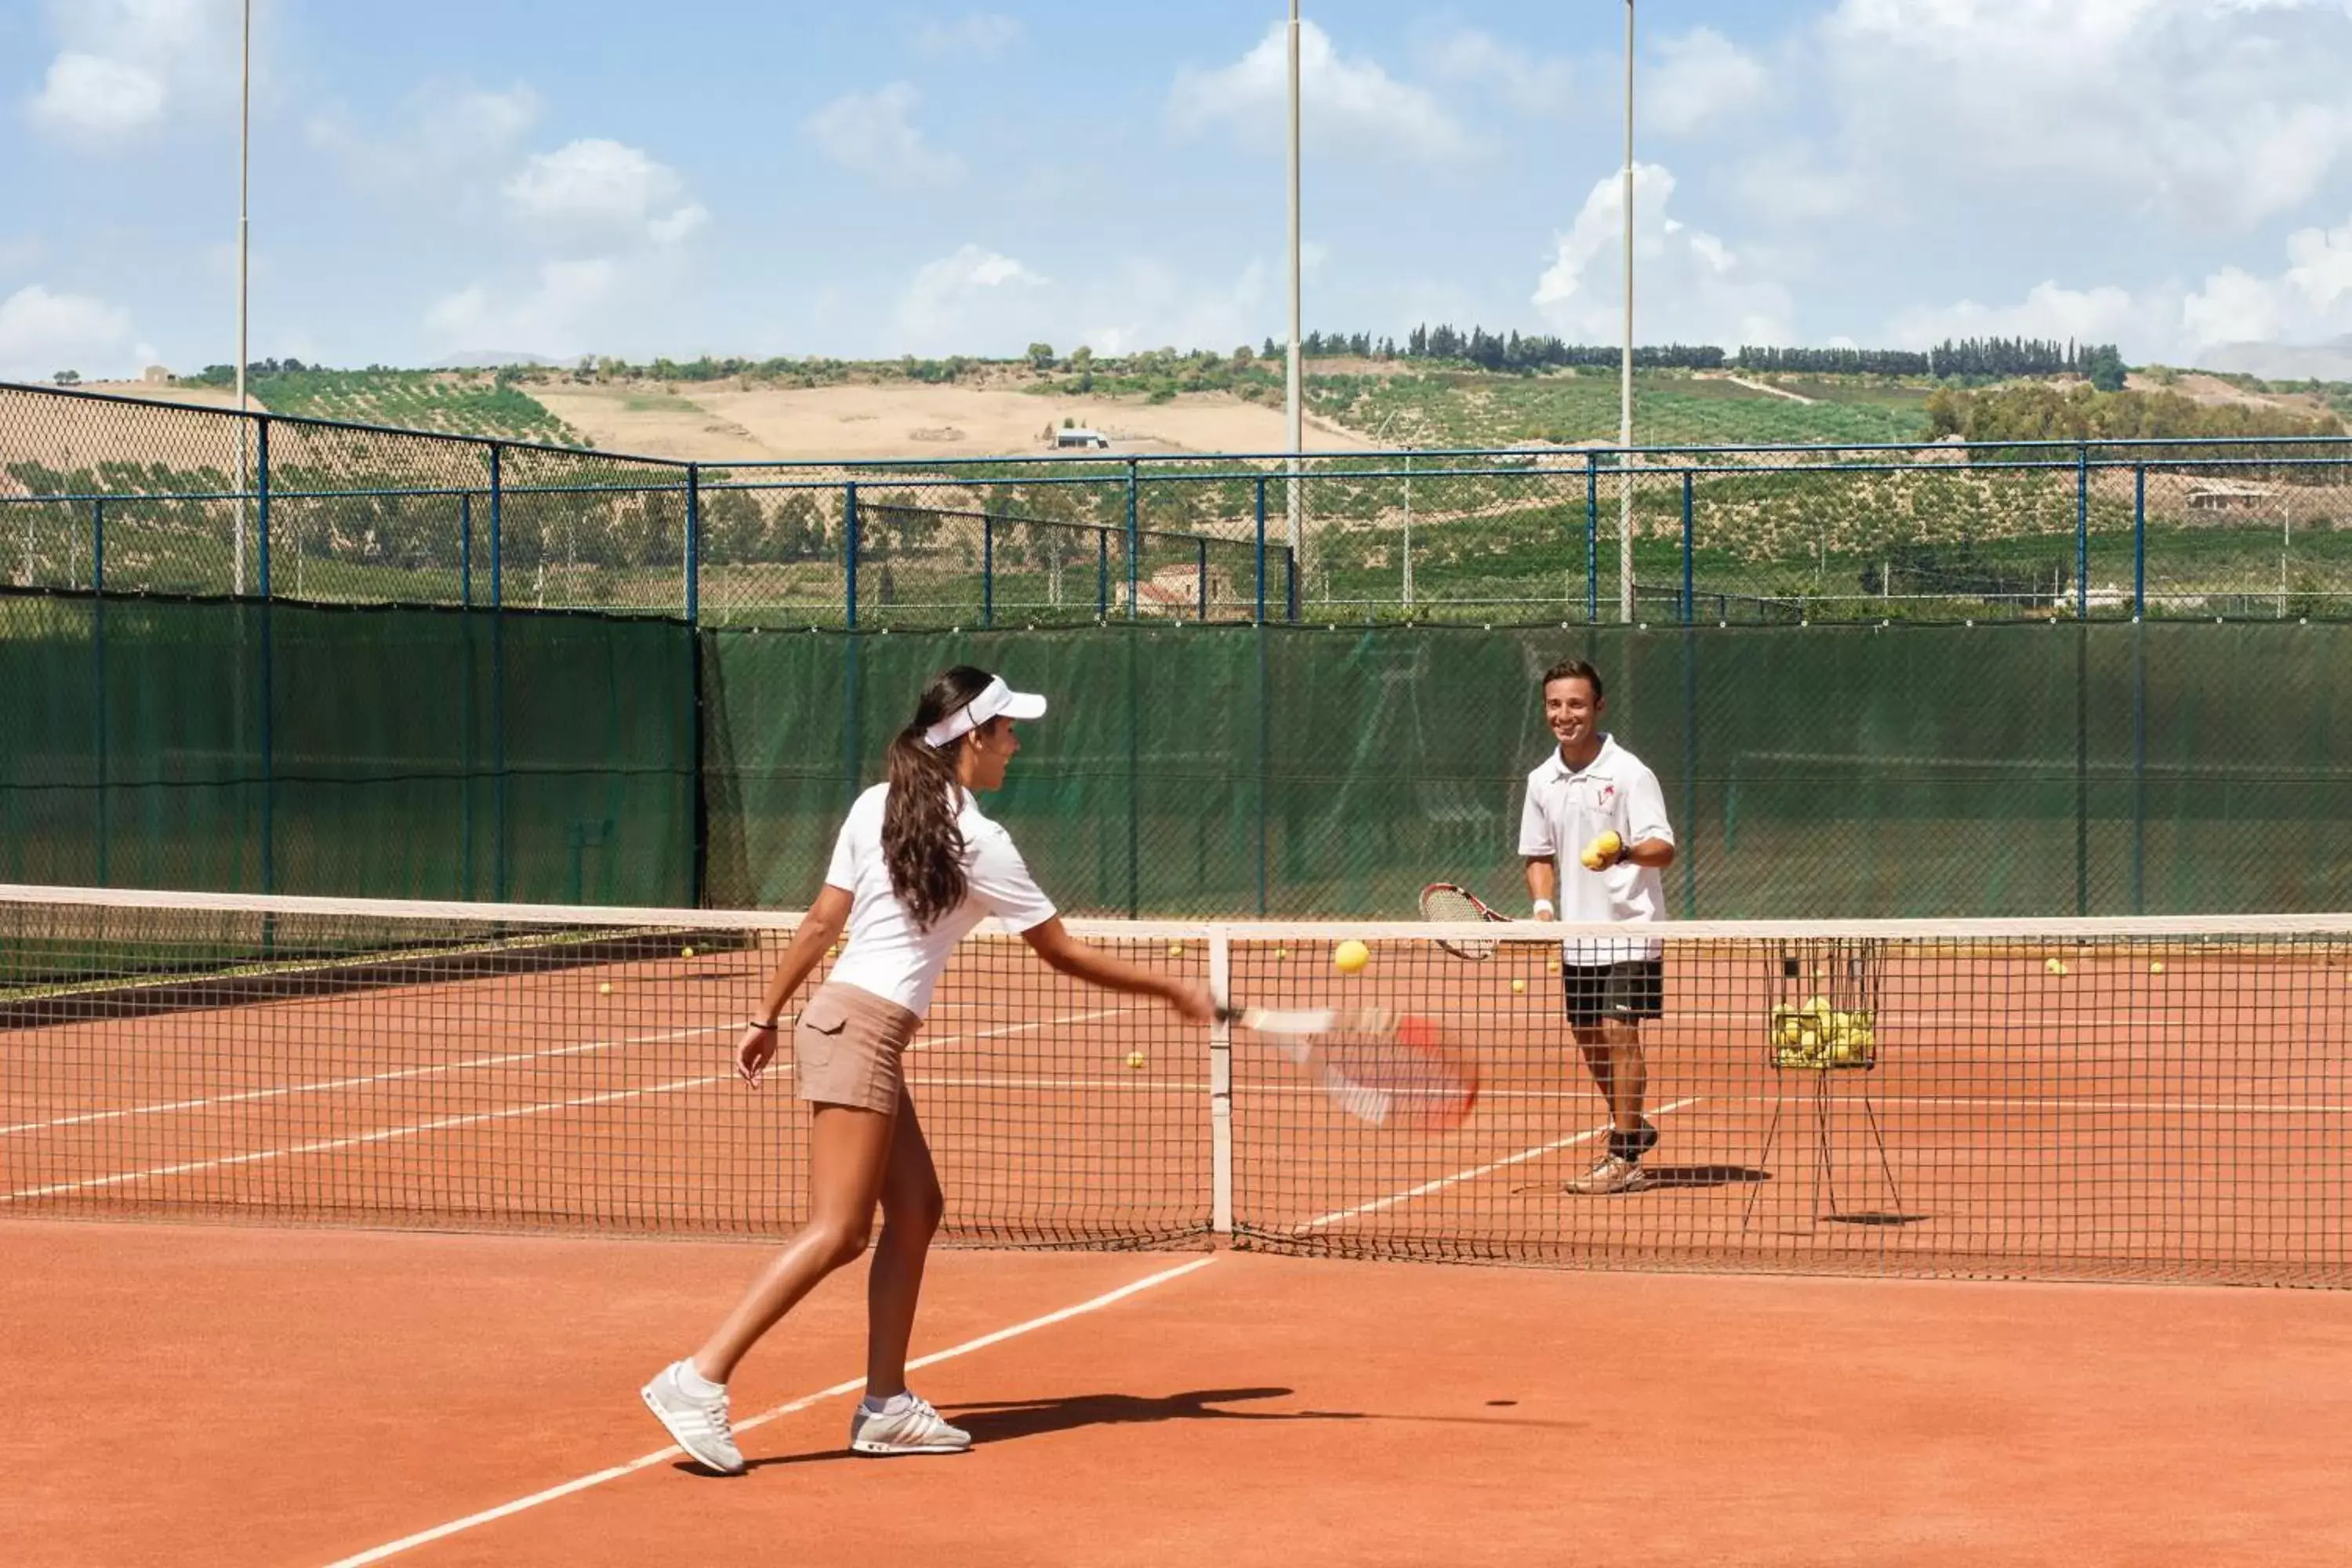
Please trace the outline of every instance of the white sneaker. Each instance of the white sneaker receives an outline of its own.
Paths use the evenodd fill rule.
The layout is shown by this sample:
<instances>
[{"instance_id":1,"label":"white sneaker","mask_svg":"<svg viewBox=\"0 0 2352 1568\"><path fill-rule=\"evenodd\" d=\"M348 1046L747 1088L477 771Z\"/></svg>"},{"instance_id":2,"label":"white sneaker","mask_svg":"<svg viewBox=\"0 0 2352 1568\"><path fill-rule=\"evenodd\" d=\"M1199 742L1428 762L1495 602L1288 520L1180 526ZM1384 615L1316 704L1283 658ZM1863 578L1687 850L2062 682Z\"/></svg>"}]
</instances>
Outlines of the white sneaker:
<instances>
[{"instance_id":1,"label":"white sneaker","mask_svg":"<svg viewBox=\"0 0 2352 1568\"><path fill-rule=\"evenodd\" d=\"M679 1381L679 1372L688 1364L682 1361L665 1368L640 1391L646 1404L679 1447L703 1466L724 1475L740 1475L747 1468L731 1435L728 1396L723 1387L715 1397L700 1398L688 1393Z\"/></svg>"},{"instance_id":2,"label":"white sneaker","mask_svg":"<svg viewBox=\"0 0 2352 1568\"><path fill-rule=\"evenodd\" d=\"M947 1423L926 1400L909 1394L903 1408L886 1414L874 1412L862 1402L853 1413L850 1427L850 1447L854 1452L870 1456L893 1456L955 1453L969 1449L971 1441L970 1434Z\"/></svg>"},{"instance_id":3,"label":"white sneaker","mask_svg":"<svg viewBox=\"0 0 2352 1568\"><path fill-rule=\"evenodd\" d=\"M1609 1195L1640 1191L1649 1185L1651 1180L1638 1163L1612 1154L1604 1154L1586 1176L1565 1183L1564 1190L1570 1194L1584 1195Z\"/></svg>"}]
</instances>

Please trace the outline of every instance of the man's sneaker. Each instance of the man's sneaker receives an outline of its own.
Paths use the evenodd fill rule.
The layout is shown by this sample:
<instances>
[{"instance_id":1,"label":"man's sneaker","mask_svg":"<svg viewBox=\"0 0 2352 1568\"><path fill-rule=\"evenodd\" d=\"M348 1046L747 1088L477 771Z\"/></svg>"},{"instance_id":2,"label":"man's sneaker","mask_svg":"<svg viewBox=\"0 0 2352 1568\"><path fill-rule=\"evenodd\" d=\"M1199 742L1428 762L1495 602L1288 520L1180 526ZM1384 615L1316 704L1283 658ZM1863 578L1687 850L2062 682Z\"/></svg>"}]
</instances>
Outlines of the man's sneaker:
<instances>
[{"instance_id":1,"label":"man's sneaker","mask_svg":"<svg viewBox=\"0 0 2352 1568\"><path fill-rule=\"evenodd\" d=\"M687 1391L678 1379L686 1362L668 1365L640 1390L646 1404L679 1447L702 1465L723 1475L738 1475L745 1472L745 1462L731 1436L728 1396L723 1387L714 1397L698 1397Z\"/></svg>"},{"instance_id":2,"label":"man's sneaker","mask_svg":"<svg viewBox=\"0 0 2352 1568\"><path fill-rule=\"evenodd\" d=\"M1570 1194L1584 1195L1601 1195L1624 1194L1643 1190L1651 1181L1637 1162L1611 1154L1602 1157L1587 1175L1566 1183L1564 1190Z\"/></svg>"},{"instance_id":3,"label":"man's sneaker","mask_svg":"<svg viewBox=\"0 0 2352 1568\"><path fill-rule=\"evenodd\" d=\"M855 1453L871 1456L892 1456L958 1453L971 1447L970 1434L947 1423L926 1400L908 1394L902 1407L887 1413L877 1413L861 1403L853 1414L850 1427L850 1447Z\"/></svg>"}]
</instances>

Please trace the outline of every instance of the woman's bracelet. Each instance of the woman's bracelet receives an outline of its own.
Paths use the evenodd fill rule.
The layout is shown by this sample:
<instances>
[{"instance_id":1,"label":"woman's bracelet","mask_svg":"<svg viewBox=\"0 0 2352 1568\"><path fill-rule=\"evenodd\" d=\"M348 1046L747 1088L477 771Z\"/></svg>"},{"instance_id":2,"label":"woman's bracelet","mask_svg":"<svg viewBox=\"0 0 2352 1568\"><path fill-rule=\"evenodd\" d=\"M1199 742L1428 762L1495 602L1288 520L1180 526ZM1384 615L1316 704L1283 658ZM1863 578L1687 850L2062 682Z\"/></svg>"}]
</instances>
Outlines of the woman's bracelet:
<instances>
[{"instance_id":1,"label":"woman's bracelet","mask_svg":"<svg viewBox=\"0 0 2352 1568\"><path fill-rule=\"evenodd\" d=\"M772 1032L779 1028L777 1024L774 1020L763 1021L756 1019L746 1020L745 1026Z\"/></svg>"}]
</instances>

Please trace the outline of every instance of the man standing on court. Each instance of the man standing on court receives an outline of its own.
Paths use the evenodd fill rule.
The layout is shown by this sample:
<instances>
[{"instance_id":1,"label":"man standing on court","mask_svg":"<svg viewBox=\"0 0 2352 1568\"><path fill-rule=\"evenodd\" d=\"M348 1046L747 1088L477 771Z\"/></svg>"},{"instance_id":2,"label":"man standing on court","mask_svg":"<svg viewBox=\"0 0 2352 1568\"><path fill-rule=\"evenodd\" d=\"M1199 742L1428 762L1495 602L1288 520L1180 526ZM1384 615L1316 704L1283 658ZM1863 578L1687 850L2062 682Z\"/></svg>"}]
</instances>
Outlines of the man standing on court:
<instances>
[{"instance_id":1,"label":"man standing on court","mask_svg":"<svg viewBox=\"0 0 2352 1568\"><path fill-rule=\"evenodd\" d=\"M1558 746L1528 776L1519 843L1535 919L1590 922L1652 921L1665 918L1661 869L1673 862L1676 848L1659 783L1652 771L1598 726L1606 710L1601 677L1590 662L1570 660L1555 664L1543 677L1541 690L1546 722ZM1610 1113L1611 1128L1604 1152L1589 1173L1566 1184L1571 1194L1609 1194L1639 1191L1649 1182L1639 1163L1659 1135L1642 1113L1648 1076L1639 1036L1640 1021L1664 1014L1663 942L1631 934L1624 937L1572 937L1562 942L1566 1018Z\"/></svg>"}]
</instances>

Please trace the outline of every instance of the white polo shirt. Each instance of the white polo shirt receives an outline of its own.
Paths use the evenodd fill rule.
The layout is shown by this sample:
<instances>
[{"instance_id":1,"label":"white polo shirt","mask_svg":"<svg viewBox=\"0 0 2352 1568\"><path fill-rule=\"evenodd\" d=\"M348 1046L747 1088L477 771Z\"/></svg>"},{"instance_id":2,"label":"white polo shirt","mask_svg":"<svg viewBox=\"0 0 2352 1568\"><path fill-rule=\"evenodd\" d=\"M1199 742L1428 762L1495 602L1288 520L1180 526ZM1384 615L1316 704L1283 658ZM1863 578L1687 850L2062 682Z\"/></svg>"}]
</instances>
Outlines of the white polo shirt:
<instances>
[{"instance_id":1,"label":"white polo shirt","mask_svg":"<svg viewBox=\"0 0 2352 1568\"><path fill-rule=\"evenodd\" d=\"M887 999L921 1016L958 941L992 914L1017 933L1054 919L1057 910L1035 884L1008 832L981 813L975 796L964 790L957 820L966 845L967 897L962 904L927 931L919 931L892 888L882 849L882 833L888 786L887 783L867 788L855 802L839 832L824 882L849 892L853 899L845 947L829 977Z\"/></svg>"},{"instance_id":2,"label":"white polo shirt","mask_svg":"<svg viewBox=\"0 0 2352 1568\"><path fill-rule=\"evenodd\" d=\"M1563 922L1654 921L1666 918L1663 880L1657 869L1624 861L1598 872L1588 870L1579 858L1586 847L1604 831L1615 831L1628 847L1648 839L1675 841L1655 773L1606 733L1599 754L1582 770L1570 770L1556 748L1528 775L1518 848L1523 858L1551 858L1559 876L1558 915ZM1655 939L1570 939L1563 941L1563 959L1571 963L1594 964L1662 957L1663 943Z\"/></svg>"}]
</instances>

